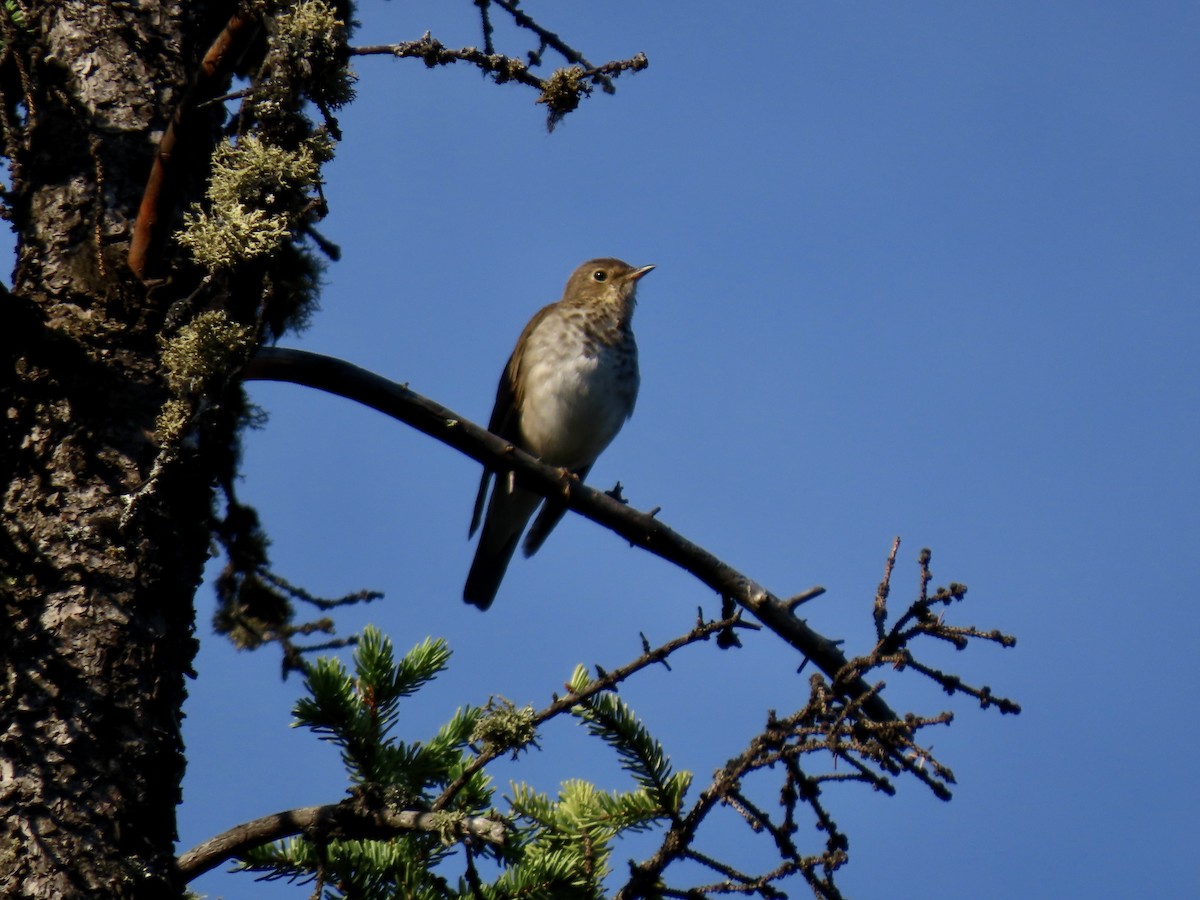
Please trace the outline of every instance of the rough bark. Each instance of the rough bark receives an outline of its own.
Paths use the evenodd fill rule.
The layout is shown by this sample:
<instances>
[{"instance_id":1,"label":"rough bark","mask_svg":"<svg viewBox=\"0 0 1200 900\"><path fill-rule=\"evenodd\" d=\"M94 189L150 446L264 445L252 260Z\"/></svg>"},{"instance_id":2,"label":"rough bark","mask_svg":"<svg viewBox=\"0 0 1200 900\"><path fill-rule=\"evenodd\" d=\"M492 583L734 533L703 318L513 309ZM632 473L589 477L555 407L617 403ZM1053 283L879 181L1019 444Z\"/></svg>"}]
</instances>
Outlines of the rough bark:
<instances>
[{"instance_id":1,"label":"rough bark","mask_svg":"<svg viewBox=\"0 0 1200 900\"><path fill-rule=\"evenodd\" d=\"M7 897L178 897L171 861L184 761L179 728L185 676L194 653L192 600L207 548L211 477L195 452L156 470L155 418L168 394L161 372L157 334L173 292L169 285L149 289L130 274L124 262L133 222L157 145L202 44L229 14L231 4L78 0L23 3L20 21L0 9L4 22L0 66L5 152L10 161L9 212L18 242L12 294L0 298L0 601L0 895ZM142 490L155 470L154 490Z\"/></svg>"}]
</instances>

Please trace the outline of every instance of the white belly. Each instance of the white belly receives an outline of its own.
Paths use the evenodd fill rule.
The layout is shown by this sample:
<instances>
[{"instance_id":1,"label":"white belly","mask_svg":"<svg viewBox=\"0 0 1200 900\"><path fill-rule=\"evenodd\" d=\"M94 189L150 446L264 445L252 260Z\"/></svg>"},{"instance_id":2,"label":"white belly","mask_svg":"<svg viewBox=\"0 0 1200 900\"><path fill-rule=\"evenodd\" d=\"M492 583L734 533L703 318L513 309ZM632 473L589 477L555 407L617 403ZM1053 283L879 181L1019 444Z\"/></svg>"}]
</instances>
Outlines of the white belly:
<instances>
[{"instance_id":1,"label":"white belly","mask_svg":"<svg viewBox=\"0 0 1200 900\"><path fill-rule=\"evenodd\" d=\"M559 340L551 353L535 354L542 362L528 367L524 375L525 388L521 411L521 429L527 448L548 464L574 469L590 465L615 436L632 412L638 384L636 356L616 353L604 346L591 358L585 356L578 346L563 346L575 342Z\"/></svg>"}]
</instances>

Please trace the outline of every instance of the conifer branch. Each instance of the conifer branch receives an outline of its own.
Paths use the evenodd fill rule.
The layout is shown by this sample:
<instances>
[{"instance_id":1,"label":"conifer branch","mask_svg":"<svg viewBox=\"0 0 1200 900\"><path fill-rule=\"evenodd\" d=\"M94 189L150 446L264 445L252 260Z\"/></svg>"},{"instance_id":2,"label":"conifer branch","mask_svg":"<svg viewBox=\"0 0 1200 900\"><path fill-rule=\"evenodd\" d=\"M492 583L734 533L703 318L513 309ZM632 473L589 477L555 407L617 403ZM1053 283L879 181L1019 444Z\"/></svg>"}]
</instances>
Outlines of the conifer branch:
<instances>
[{"instance_id":1,"label":"conifer branch","mask_svg":"<svg viewBox=\"0 0 1200 900\"><path fill-rule=\"evenodd\" d=\"M726 619L698 623L691 631L656 648L646 650L636 659L626 665L604 673L577 690L568 685L568 693L561 697L555 695L553 701L532 717L532 724L536 726L589 700L601 692L610 690L640 670L663 661L677 650L735 627L753 627L736 616ZM449 784L430 808L436 810L446 808L474 774L505 751L501 747L482 753L473 760L454 781Z\"/></svg>"}]
</instances>

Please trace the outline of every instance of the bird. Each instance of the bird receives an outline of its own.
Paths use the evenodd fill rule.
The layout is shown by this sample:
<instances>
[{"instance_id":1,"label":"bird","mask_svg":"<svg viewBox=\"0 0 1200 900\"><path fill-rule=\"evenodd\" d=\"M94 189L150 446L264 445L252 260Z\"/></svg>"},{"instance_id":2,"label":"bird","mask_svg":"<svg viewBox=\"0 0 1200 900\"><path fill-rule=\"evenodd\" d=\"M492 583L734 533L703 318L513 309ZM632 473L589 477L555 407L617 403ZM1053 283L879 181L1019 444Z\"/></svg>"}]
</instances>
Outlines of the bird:
<instances>
[{"instance_id":1,"label":"bird","mask_svg":"<svg viewBox=\"0 0 1200 900\"><path fill-rule=\"evenodd\" d=\"M488 430L581 481L633 412L640 382L636 344L631 324L639 281L656 266L634 267L616 258L594 258L577 267L567 281L561 300L541 308L526 325L501 376ZM525 527L544 498L517 485L512 472L498 473L484 466L468 536L473 536L482 521L482 531L463 591L464 600L484 611L490 607ZM522 551L527 558L535 553L567 510L565 504L547 500L525 539ZM488 486L494 475L495 483L488 501Z\"/></svg>"}]
</instances>

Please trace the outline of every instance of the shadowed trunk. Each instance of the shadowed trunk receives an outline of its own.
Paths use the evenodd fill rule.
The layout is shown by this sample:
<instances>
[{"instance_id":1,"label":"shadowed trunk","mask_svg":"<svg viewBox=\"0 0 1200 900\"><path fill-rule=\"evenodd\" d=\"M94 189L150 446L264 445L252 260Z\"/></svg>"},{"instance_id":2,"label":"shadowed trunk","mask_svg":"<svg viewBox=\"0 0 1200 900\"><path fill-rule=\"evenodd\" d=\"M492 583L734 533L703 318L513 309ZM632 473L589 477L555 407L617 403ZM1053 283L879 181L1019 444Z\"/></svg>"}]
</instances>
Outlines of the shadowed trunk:
<instances>
[{"instance_id":1,"label":"shadowed trunk","mask_svg":"<svg viewBox=\"0 0 1200 900\"><path fill-rule=\"evenodd\" d=\"M179 726L185 674L194 655L192 601L207 549L211 475L187 449L150 479L158 452L153 433L157 414L169 395L161 371L158 331L173 295L169 285L149 290L126 267L132 226L158 141L184 89L205 35L229 14L229 4L60 1L4 7L0 75L5 151L12 165L7 200L19 248L11 295L0 296L0 474L3 506L0 557L0 892L5 897L178 897L172 874L175 816L184 764Z\"/></svg>"}]
</instances>

